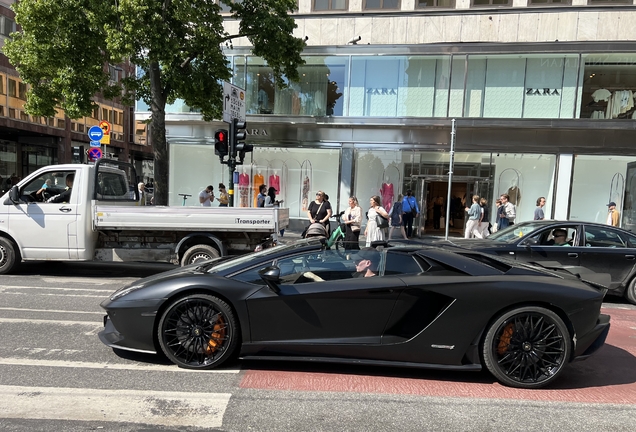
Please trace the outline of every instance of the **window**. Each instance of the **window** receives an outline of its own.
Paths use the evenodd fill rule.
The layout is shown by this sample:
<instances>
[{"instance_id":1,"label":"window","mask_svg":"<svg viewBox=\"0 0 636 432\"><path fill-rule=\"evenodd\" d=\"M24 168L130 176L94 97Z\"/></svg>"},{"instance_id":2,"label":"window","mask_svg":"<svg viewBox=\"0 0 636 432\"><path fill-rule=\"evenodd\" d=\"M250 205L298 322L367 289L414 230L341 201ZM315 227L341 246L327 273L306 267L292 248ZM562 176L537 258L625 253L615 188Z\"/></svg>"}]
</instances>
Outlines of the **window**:
<instances>
[{"instance_id":1,"label":"window","mask_svg":"<svg viewBox=\"0 0 636 432\"><path fill-rule=\"evenodd\" d=\"M258 285L262 285L265 283L261 277L260 278L259 271L262 269L272 265L272 261L268 261L270 262L263 263L256 266L233 276L230 278L232 279L252 284Z\"/></svg>"},{"instance_id":2,"label":"window","mask_svg":"<svg viewBox=\"0 0 636 432\"><path fill-rule=\"evenodd\" d=\"M445 8L455 8L455 0L416 0L416 8L436 7Z\"/></svg>"},{"instance_id":3,"label":"window","mask_svg":"<svg viewBox=\"0 0 636 432\"><path fill-rule=\"evenodd\" d=\"M594 5L595 4L633 4L633 0L588 0L588 4Z\"/></svg>"},{"instance_id":4,"label":"window","mask_svg":"<svg viewBox=\"0 0 636 432\"><path fill-rule=\"evenodd\" d=\"M567 5L571 4L571 0L529 0L529 4L530 6L535 5L540 6L553 5L557 6L562 5Z\"/></svg>"},{"instance_id":5,"label":"window","mask_svg":"<svg viewBox=\"0 0 636 432\"><path fill-rule=\"evenodd\" d=\"M20 120L27 121L29 121L29 117L27 113L23 111L19 111Z\"/></svg>"},{"instance_id":6,"label":"window","mask_svg":"<svg viewBox=\"0 0 636 432\"><path fill-rule=\"evenodd\" d=\"M20 192L22 201L27 202L44 202L52 197L60 195L60 202L69 202L71 197L71 192L69 188L67 191L67 176L71 186L75 173L74 171L54 171L43 174L23 187Z\"/></svg>"},{"instance_id":7,"label":"window","mask_svg":"<svg viewBox=\"0 0 636 432\"><path fill-rule=\"evenodd\" d=\"M348 8L347 0L313 0L313 10L316 11L347 10Z\"/></svg>"},{"instance_id":8,"label":"window","mask_svg":"<svg viewBox=\"0 0 636 432\"><path fill-rule=\"evenodd\" d=\"M57 119L57 127L63 129L65 128L65 120L63 119Z\"/></svg>"},{"instance_id":9,"label":"window","mask_svg":"<svg viewBox=\"0 0 636 432\"><path fill-rule=\"evenodd\" d=\"M352 260L344 260L334 251L327 250L323 251L312 251L304 254L278 260L276 264L280 270L280 277L283 284L295 284L337 280L353 278L356 271L355 264Z\"/></svg>"},{"instance_id":10,"label":"window","mask_svg":"<svg viewBox=\"0 0 636 432\"><path fill-rule=\"evenodd\" d=\"M363 9L368 10L396 9L400 9L400 0L365 0L364 3Z\"/></svg>"},{"instance_id":11,"label":"window","mask_svg":"<svg viewBox=\"0 0 636 432\"><path fill-rule=\"evenodd\" d=\"M577 246L577 241L576 237L577 231L576 226L562 226L560 227L552 228L544 230L532 237L538 241L538 246Z\"/></svg>"},{"instance_id":12,"label":"window","mask_svg":"<svg viewBox=\"0 0 636 432\"><path fill-rule=\"evenodd\" d=\"M100 167L97 177L96 195L96 199L101 200L131 200L128 189L129 189L128 182L124 171L113 168L109 169L105 167ZM133 195L132 200L135 199Z\"/></svg>"},{"instance_id":13,"label":"window","mask_svg":"<svg viewBox=\"0 0 636 432\"><path fill-rule=\"evenodd\" d=\"M102 115L101 119L104 120L108 120L109 114L109 110L106 108L102 108Z\"/></svg>"},{"instance_id":14,"label":"window","mask_svg":"<svg viewBox=\"0 0 636 432\"><path fill-rule=\"evenodd\" d=\"M598 227L586 226L585 229L585 247L599 247L622 248L629 247L628 242L627 234L619 233L610 229L606 229ZM629 240L633 242L633 238Z\"/></svg>"},{"instance_id":15,"label":"window","mask_svg":"<svg viewBox=\"0 0 636 432\"><path fill-rule=\"evenodd\" d=\"M8 93L10 97L16 97L17 93L17 87L16 80L12 79L8 79Z\"/></svg>"},{"instance_id":16,"label":"window","mask_svg":"<svg viewBox=\"0 0 636 432\"><path fill-rule=\"evenodd\" d=\"M512 0L472 0L472 5L475 6L511 6L512 4Z\"/></svg>"},{"instance_id":17,"label":"window","mask_svg":"<svg viewBox=\"0 0 636 432\"><path fill-rule=\"evenodd\" d=\"M422 269L412 255L393 251L388 251L386 255L386 259L384 275L414 274L422 273Z\"/></svg>"},{"instance_id":18,"label":"window","mask_svg":"<svg viewBox=\"0 0 636 432\"><path fill-rule=\"evenodd\" d=\"M0 34L4 36L10 36L11 33L16 31L16 26L15 21L5 16L0 16Z\"/></svg>"},{"instance_id":19,"label":"window","mask_svg":"<svg viewBox=\"0 0 636 432\"><path fill-rule=\"evenodd\" d=\"M27 85L25 83L19 82L18 85L18 95L19 99L26 100Z\"/></svg>"},{"instance_id":20,"label":"window","mask_svg":"<svg viewBox=\"0 0 636 432\"><path fill-rule=\"evenodd\" d=\"M2 75L0 75L0 95L4 95L5 93L5 77Z\"/></svg>"},{"instance_id":21,"label":"window","mask_svg":"<svg viewBox=\"0 0 636 432\"><path fill-rule=\"evenodd\" d=\"M91 116L94 119L99 119L99 105L98 107L97 105L93 107L93 110Z\"/></svg>"}]
</instances>

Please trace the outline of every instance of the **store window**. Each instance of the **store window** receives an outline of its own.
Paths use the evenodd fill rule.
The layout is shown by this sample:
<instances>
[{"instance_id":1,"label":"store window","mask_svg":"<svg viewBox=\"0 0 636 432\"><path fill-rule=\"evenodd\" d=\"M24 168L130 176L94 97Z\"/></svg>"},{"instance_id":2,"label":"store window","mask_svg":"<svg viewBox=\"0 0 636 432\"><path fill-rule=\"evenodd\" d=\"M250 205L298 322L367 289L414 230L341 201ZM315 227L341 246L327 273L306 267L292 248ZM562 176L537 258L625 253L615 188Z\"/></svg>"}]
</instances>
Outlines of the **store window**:
<instances>
[{"instance_id":1,"label":"store window","mask_svg":"<svg viewBox=\"0 0 636 432\"><path fill-rule=\"evenodd\" d=\"M272 70L263 59L255 57L248 57L246 80L245 84L247 105L246 110L248 114L269 114L323 116L328 115L343 116L345 111L344 102L346 100L345 89L348 73L348 57L333 57L309 56L305 58L306 64L298 68L300 79L297 83L287 81L288 87L279 89L276 85L274 75ZM240 79L241 65L235 62L235 72L236 82L240 87Z\"/></svg>"},{"instance_id":2,"label":"store window","mask_svg":"<svg viewBox=\"0 0 636 432\"><path fill-rule=\"evenodd\" d=\"M455 8L455 0L417 0L415 4L416 8L438 7L443 8Z\"/></svg>"},{"instance_id":3,"label":"store window","mask_svg":"<svg viewBox=\"0 0 636 432\"><path fill-rule=\"evenodd\" d=\"M23 144L21 151L22 159L22 174L25 175L29 174L44 166L57 164L57 150L56 148L33 145L24 146ZM51 126L55 126L52 123Z\"/></svg>"},{"instance_id":4,"label":"store window","mask_svg":"<svg viewBox=\"0 0 636 432\"><path fill-rule=\"evenodd\" d=\"M312 7L313 11L333 11L337 10L339 11L348 9L348 0L312 0Z\"/></svg>"},{"instance_id":5,"label":"store window","mask_svg":"<svg viewBox=\"0 0 636 432\"><path fill-rule=\"evenodd\" d=\"M372 57L352 57L349 116L399 117L404 116L431 117L447 117L448 94L450 75L450 56L376 56Z\"/></svg>"},{"instance_id":6,"label":"store window","mask_svg":"<svg viewBox=\"0 0 636 432\"><path fill-rule=\"evenodd\" d=\"M375 10L400 9L400 0L363 0L363 9L368 10Z\"/></svg>"},{"instance_id":7,"label":"store window","mask_svg":"<svg viewBox=\"0 0 636 432\"><path fill-rule=\"evenodd\" d=\"M571 0L528 0L528 5L531 6L549 6L553 5L554 6L569 5L571 4Z\"/></svg>"},{"instance_id":8,"label":"store window","mask_svg":"<svg viewBox=\"0 0 636 432\"><path fill-rule=\"evenodd\" d=\"M18 181L17 172L18 165L17 164L17 144L10 141L0 140L0 194L3 194L10 189L11 185Z\"/></svg>"},{"instance_id":9,"label":"store window","mask_svg":"<svg viewBox=\"0 0 636 432\"><path fill-rule=\"evenodd\" d=\"M582 59L583 65L581 74L582 90L580 112L580 118L603 119L636 119L636 105L633 100L636 93L636 54L630 53L626 54L614 53L600 55L596 54L584 55Z\"/></svg>"},{"instance_id":10,"label":"store window","mask_svg":"<svg viewBox=\"0 0 636 432\"><path fill-rule=\"evenodd\" d=\"M472 6L476 7L487 6L512 6L512 0L472 0Z\"/></svg>"}]
</instances>

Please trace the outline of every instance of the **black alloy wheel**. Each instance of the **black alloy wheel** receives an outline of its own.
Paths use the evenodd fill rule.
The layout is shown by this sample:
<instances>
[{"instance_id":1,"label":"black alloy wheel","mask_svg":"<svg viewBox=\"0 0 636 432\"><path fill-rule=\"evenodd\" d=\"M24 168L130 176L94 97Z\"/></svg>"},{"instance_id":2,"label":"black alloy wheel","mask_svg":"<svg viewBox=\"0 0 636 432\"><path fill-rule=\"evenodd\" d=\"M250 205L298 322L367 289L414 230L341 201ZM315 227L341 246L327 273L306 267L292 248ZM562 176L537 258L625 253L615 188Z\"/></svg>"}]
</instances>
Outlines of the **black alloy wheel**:
<instances>
[{"instance_id":1,"label":"black alloy wheel","mask_svg":"<svg viewBox=\"0 0 636 432\"><path fill-rule=\"evenodd\" d=\"M237 346L238 340L238 328L234 314L229 305L217 297L201 294L195 294L178 299L171 304L163 314L159 323L158 332L160 345L163 351L170 360L180 367L190 369L208 369L217 367L231 357Z\"/></svg>"},{"instance_id":2,"label":"black alloy wheel","mask_svg":"<svg viewBox=\"0 0 636 432\"><path fill-rule=\"evenodd\" d=\"M483 343L483 359L488 370L494 375L497 380L506 385L519 388L540 388L549 385L559 376L570 357L571 345L568 329L557 314L547 309L539 307L523 307L508 312L499 317L489 328Z\"/></svg>"}]
</instances>

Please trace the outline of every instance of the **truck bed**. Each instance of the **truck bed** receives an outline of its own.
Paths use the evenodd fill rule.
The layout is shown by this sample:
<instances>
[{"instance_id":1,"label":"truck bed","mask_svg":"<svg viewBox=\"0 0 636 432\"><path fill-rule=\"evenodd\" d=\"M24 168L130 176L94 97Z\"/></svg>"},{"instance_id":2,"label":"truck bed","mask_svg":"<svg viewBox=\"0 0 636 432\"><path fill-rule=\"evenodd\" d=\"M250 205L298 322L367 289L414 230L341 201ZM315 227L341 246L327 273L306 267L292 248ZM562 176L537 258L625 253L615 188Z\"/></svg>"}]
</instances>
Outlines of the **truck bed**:
<instances>
[{"instance_id":1,"label":"truck bed","mask_svg":"<svg viewBox=\"0 0 636 432\"><path fill-rule=\"evenodd\" d=\"M93 206L94 212L94 230L141 230L180 231L199 231L254 232L273 233L286 227L289 223L289 208L243 208L221 207L181 207L147 206L119 206L97 204Z\"/></svg>"}]
</instances>

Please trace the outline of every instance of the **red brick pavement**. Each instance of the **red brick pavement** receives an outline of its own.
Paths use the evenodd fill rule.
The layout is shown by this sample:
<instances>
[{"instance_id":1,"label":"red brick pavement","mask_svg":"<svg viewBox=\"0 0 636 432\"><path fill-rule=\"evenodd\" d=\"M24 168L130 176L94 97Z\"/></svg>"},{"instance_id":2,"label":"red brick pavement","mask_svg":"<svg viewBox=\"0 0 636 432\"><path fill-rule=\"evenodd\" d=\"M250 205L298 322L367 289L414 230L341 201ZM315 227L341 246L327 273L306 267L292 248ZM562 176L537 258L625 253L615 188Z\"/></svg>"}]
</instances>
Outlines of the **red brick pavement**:
<instances>
[{"instance_id":1,"label":"red brick pavement","mask_svg":"<svg viewBox=\"0 0 636 432\"><path fill-rule=\"evenodd\" d=\"M534 390L515 389L503 386L496 382L486 373L419 371L407 371L388 368L373 368L346 368L311 371L312 366L296 366L303 371L286 370L248 370L242 380L240 387L279 390L353 392L419 395L445 397L495 398L527 400L596 403L636 404L636 310L613 308L604 308L603 312L611 315L611 329L605 346L587 360L570 364L555 385L548 389Z\"/></svg>"}]
</instances>

